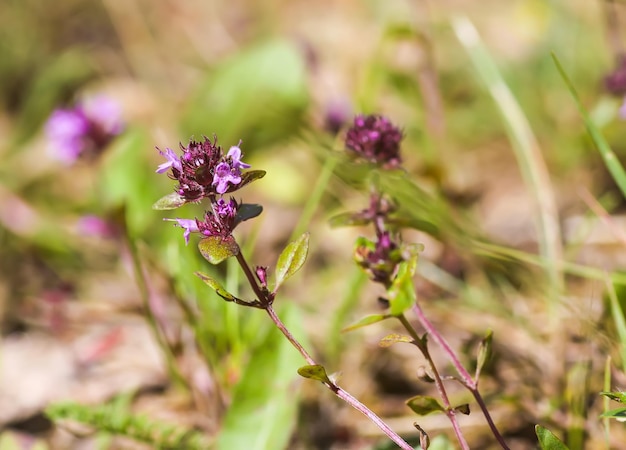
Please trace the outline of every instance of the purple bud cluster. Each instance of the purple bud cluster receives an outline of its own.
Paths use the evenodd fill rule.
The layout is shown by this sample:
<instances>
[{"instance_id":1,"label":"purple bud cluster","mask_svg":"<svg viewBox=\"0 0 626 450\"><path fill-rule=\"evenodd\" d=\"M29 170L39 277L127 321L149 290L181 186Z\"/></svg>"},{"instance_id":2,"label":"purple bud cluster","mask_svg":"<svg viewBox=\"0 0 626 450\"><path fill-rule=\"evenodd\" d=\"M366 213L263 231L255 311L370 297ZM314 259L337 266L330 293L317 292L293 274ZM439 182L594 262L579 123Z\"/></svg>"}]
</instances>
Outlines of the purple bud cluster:
<instances>
[{"instance_id":1,"label":"purple bud cluster","mask_svg":"<svg viewBox=\"0 0 626 450\"><path fill-rule=\"evenodd\" d=\"M386 118L378 115L369 115L367 116L359 115L355 117L353 126L347 132L345 142L346 148L353 152L359 157L376 164L389 168L400 166L401 160L399 153L400 143L403 138L403 133Z\"/></svg>"},{"instance_id":2,"label":"purple bud cluster","mask_svg":"<svg viewBox=\"0 0 626 450\"><path fill-rule=\"evenodd\" d=\"M88 154L94 156L100 154L113 138L122 132L124 127L119 106L115 101L103 96L99 96L87 100L72 108L55 110L49 118L45 126L49 153L55 158L67 164L73 164L81 155Z\"/></svg>"}]
</instances>

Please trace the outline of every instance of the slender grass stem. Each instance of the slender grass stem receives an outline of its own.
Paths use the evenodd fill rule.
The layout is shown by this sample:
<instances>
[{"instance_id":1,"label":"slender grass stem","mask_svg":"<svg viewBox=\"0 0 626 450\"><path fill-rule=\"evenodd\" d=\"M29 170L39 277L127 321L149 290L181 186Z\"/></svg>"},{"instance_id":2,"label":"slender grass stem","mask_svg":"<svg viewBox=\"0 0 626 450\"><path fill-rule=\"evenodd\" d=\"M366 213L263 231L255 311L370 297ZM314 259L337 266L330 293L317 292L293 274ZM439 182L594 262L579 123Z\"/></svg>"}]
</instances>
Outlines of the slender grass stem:
<instances>
[{"instance_id":1,"label":"slender grass stem","mask_svg":"<svg viewBox=\"0 0 626 450\"><path fill-rule=\"evenodd\" d=\"M469 447L462 433L456 416L456 412L451 405L441 377L431 356L427 346L419 336L403 314L402 314L396 318L398 318L404 327L414 340L416 345L428 362L434 377L435 384L443 403L445 409L445 413L451 422L453 429L462 449L469 450Z\"/></svg>"},{"instance_id":2,"label":"slender grass stem","mask_svg":"<svg viewBox=\"0 0 626 450\"><path fill-rule=\"evenodd\" d=\"M476 400L489 426L492 433L500 445L505 450L510 450L504 439L498 430L486 406L478 389L476 382L462 364L454 351L444 338L427 318L418 303L414 303L413 309L420 323L429 335L444 351L461 377L461 382L472 394Z\"/></svg>"}]
</instances>

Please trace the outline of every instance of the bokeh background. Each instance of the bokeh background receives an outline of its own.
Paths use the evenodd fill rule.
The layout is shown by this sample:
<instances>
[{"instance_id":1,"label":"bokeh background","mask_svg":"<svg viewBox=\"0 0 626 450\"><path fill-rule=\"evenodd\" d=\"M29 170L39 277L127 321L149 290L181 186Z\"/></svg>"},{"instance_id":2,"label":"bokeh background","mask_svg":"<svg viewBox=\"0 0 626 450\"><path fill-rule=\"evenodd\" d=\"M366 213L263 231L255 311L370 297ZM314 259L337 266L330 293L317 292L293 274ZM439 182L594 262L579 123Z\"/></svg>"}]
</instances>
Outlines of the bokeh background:
<instances>
[{"instance_id":1,"label":"bokeh background","mask_svg":"<svg viewBox=\"0 0 626 450\"><path fill-rule=\"evenodd\" d=\"M412 395L436 393L416 376L424 362L411 346L378 347L380 338L399 329L386 322L343 335L339 331L366 314L379 312L378 291L353 265L353 239L372 232L366 228L330 228L329 219L339 212L366 208L368 199L350 174L328 163L343 150L342 134L355 113L383 113L405 133L402 154L407 172L429 199L403 199L407 213L429 221L443 233L410 232L404 239L425 244L417 279L419 302L471 368L479 341L488 329L494 330L494 356L481 380L481 389L497 423L514 449L535 448L534 424L546 425L575 449L625 448L624 425L599 417L610 406L598 393L626 384L622 304L624 279L623 198L599 156L550 53L557 55L593 119L622 161L626 158L626 125L619 112L623 92L609 92L604 80L622 64L626 2L615 0L424 1L144 0L60 1L4 0L0 5L0 439L0 449L152 448L106 431L103 420L69 414L54 424L44 410L63 401L114 408L111 415L144 414L155 420L198 431L208 446L233 449L393 449L371 424L316 383L297 377L300 356L282 341L261 312L225 303L192 274L198 269L222 278L230 290L247 294L233 263L212 268L165 218L201 215L201 206L188 205L176 212L152 210L152 203L173 190L172 181L154 171L162 161L157 150L215 134L225 149L242 141L245 161L269 173L237 195L265 207L262 216L242 225L236 233L252 263L271 267L294 232L311 231L311 253L306 267L286 287L279 300L279 313L331 372L342 373L341 383L417 446L415 420L443 448L456 448L444 416L416 417L403 402ZM126 128L97 156L66 165L56 159L44 126L53 111L102 94L119 104ZM478 408L459 420L472 448L496 448ZM155 339L144 313L147 298L167 346ZM556 225L547 244L538 225L541 211ZM472 402L471 395L449 382L454 403ZM432 350L443 374L455 374L434 344ZM549 175L529 185L525 172ZM553 209L537 209L536 198L544 199ZM519 156L531 147L530 166ZM497 84L492 68L498 69L504 83ZM519 103L518 111L503 91Z\"/></svg>"}]
</instances>

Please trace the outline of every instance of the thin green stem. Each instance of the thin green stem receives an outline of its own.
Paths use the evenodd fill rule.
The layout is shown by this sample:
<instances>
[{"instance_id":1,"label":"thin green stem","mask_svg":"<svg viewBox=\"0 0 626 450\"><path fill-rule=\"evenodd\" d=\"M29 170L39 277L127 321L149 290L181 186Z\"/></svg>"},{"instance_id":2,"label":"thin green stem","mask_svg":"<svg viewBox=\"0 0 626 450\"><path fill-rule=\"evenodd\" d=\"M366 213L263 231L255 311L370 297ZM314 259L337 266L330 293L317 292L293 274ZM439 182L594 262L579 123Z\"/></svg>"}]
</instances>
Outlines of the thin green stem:
<instances>
[{"instance_id":1,"label":"thin green stem","mask_svg":"<svg viewBox=\"0 0 626 450\"><path fill-rule=\"evenodd\" d=\"M427 318L418 303L414 303L413 309L422 326L426 331L444 351L461 377L461 383L472 393L478 404L490 428L492 433L500 445L505 450L510 450L496 426L477 387L477 383L463 366L456 354L444 338Z\"/></svg>"},{"instance_id":2,"label":"thin green stem","mask_svg":"<svg viewBox=\"0 0 626 450\"><path fill-rule=\"evenodd\" d=\"M152 310L150 302L150 293L143 269L134 240L130 236L127 229L124 228L123 234L131 256L136 283L139 289L145 314L153 334L164 354L168 370L175 382L189 390L189 385L177 368L175 362L175 357L169 343L161 331L156 318Z\"/></svg>"},{"instance_id":3,"label":"thin green stem","mask_svg":"<svg viewBox=\"0 0 626 450\"><path fill-rule=\"evenodd\" d=\"M431 356L427 345L416 332L403 314L397 317L404 327L414 340L415 344L428 362L434 377L435 384L442 400L445 409L445 413L448 417L453 427L457 439L464 450L469 450L469 447L462 433L456 416L456 412L451 405L441 377Z\"/></svg>"},{"instance_id":4,"label":"thin green stem","mask_svg":"<svg viewBox=\"0 0 626 450\"><path fill-rule=\"evenodd\" d=\"M269 292L265 291L260 287L245 258L240 251L236 257L258 300L276 326L303 357L309 365L318 365L307 351L291 333L275 312L272 306L272 300L269 296ZM413 448L396 433L377 415L354 397L334 383L329 381L322 383L338 397L355 409L360 412L380 428L383 433L404 450L413 450Z\"/></svg>"}]
</instances>

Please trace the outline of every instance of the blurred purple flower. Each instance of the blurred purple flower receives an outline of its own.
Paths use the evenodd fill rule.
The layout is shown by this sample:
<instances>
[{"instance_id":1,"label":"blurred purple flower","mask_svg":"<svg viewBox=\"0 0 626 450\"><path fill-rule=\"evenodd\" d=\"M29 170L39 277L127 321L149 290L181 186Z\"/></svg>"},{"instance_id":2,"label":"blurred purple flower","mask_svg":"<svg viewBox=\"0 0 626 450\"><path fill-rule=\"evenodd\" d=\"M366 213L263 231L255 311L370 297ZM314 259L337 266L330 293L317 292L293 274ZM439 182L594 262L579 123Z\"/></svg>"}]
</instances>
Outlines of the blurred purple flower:
<instances>
[{"instance_id":1,"label":"blurred purple flower","mask_svg":"<svg viewBox=\"0 0 626 450\"><path fill-rule=\"evenodd\" d=\"M626 96L623 100L622 104L619 109L618 112L618 117L622 120L626 120Z\"/></svg>"},{"instance_id":2,"label":"blurred purple flower","mask_svg":"<svg viewBox=\"0 0 626 450\"><path fill-rule=\"evenodd\" d=\"M111 237L115 235L115 229L112 224L97 216L93 215L87 215L79 218L77 225L78 232L83 235L105 238Z\"/></svg>"},{"instance_id":3,"label":"blurred purple flower","mask_svg":"<svg viewBox=\"0 0 626 450\"><path fill-rule=\"evenodd\" d=\"M622 96L626 94L626 56L621 61L616 69L608 75L604 79L606 89L613 95L618 96Z\"/></svg>"},{"instance_id":4,"label":"blurred purple flower","mask_svg":"<svg viewBox=\"0 0 626 450\"><path fill-rule=\"evenodd\" d=\"M49 150L53 157L67 164L73 164L80 155L89 152L96 155L100 153L112 139L112 138L122 132L123 124L119 107L114 101L102 96L87 99L84 104L79 104L69 109L57 109L52 113L45 126Z\"/></svg>"},{"instance_id":5,"label":"blurred purple flower","mask_svg":"<svg viewBox=\"0 0 626 450\"><path fill-rule=\"evenodd\" d=\"M370 162L382 165L384 167L395 167L399 165L401 161L399 153L400 147L400 143L403 138L403 133L386 118L378 115L371 115L367 116L359 115L355 117L353 126L347 132L345 144L348 149Z\"/></svg>"}]
</instances>

